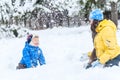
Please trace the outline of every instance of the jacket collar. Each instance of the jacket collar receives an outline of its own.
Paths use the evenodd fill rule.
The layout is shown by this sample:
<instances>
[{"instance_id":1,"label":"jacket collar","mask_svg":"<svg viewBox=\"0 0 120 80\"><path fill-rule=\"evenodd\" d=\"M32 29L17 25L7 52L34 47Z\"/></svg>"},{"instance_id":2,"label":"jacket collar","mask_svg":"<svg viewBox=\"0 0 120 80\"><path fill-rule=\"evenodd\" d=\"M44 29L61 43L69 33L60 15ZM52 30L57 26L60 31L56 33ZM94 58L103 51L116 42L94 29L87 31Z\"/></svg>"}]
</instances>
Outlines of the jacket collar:
<instances>
[{"instance_id":1,"label":"jacket collar","mask_svg":"<svg viewBox=\"0 0 120 80\"><path fill-rule=\"evenodd\" d=\"M115 32L116 30L116 25L110 20L105 19L101 21L96 28L96 32L99 32L106 27L111 27Z\"/></svg>"},{"instance_id":2,"label":"jacket collar","mask_svg":"<svg viewBox=\"0 0 120 80\"><path fill-rule=\"evenodd\" d=\"M106 19L105 19L101 21L96 28L96 32L99 32L104 28L107 21Z\"/></svg>"},{"instance_id":3,"label":"jacket collar","mask_svg":"<svg viewBox=\"0 0 120 80\"><path fill-rule=\"evenodd\" d=\"M27 42L25 44L26 47L37 48L39 47L37 46L35 46Z\"/></svg>"}]
</instances>

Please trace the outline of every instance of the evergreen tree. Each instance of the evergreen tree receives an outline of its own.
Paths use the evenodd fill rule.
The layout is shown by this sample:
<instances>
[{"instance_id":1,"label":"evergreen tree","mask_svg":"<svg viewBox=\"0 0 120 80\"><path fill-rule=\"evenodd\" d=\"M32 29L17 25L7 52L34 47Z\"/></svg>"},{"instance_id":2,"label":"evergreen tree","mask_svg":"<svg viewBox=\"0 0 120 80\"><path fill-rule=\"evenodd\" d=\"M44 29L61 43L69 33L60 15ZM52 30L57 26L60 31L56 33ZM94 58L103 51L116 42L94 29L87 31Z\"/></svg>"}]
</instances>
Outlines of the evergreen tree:
<instances>
[{"instance_id":1,"label":"evergreen tree","mask_svg":"<svg viewBox=\"0 0 120 80\"><path fill-rule=\"evenodd\" d=\"M44 0L37 0L35 4L42 4Z\"/></svg>"}]
</instances>

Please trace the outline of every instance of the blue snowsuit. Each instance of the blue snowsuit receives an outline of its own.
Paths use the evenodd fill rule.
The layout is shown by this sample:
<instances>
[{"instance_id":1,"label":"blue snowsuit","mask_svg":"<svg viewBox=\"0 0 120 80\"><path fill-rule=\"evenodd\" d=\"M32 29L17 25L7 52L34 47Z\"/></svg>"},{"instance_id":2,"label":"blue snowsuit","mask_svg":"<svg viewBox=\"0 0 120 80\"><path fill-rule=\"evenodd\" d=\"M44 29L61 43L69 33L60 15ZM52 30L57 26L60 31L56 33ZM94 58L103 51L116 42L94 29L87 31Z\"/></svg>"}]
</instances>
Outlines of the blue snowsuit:
<instances>
[{"instance_id":1,"label":"blue snowsuit","mask_svg":"<svg viewBox=\"0 0 120 80\"><path fill-rule=\"evenodd\" d=\"M38 47L33 46L29 44L28 43L27 41L25 44L25 46L23 50L23 56L20 62L20 64L22 64L26 66L26 68L36 67L38 65L38 61L40 65L46 64L45 59L43 55L42 50Z\"/></svg>"}]
</instances>

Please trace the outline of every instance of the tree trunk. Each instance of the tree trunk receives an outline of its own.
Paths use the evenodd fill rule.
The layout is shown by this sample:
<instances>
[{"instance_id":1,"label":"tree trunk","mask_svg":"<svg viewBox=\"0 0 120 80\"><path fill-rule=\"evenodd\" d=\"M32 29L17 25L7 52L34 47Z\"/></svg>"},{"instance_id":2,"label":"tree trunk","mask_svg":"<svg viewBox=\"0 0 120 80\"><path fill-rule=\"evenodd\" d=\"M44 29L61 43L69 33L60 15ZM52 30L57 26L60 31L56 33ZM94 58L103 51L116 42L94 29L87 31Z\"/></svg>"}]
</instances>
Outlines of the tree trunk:
<instances>
[{"instance_id":1,"label":"tree trunk","mask_svg":"<svg viewBox=\"0 0 120 80\"><path fill-rule=\"evenodd\" d=\"M31 20L30 18L28 22L29 26L28 26L31 30L33 26L31 24Z\"/></svg>"},{"instance_id":2,"label":"tree trunk","mask_svg":"<svg viewBox=\"0 0 120 80\"><path fill-rule=\"evenodd\" d=\"M68 27L70 27L69 15L68 17L67 15L67 19Z\"/></svg>"},{"instance_id":3,"label":"tree trunk","mask_svg":"<svg viewBox=\"0 0 120 80\"><path fill-rule=\"evenodd\" d=\"M111 19L116 25L117 27L118 23L118 16L117 7L117 3L113 2L111 2Z\"/></svg>"}]
</instances>

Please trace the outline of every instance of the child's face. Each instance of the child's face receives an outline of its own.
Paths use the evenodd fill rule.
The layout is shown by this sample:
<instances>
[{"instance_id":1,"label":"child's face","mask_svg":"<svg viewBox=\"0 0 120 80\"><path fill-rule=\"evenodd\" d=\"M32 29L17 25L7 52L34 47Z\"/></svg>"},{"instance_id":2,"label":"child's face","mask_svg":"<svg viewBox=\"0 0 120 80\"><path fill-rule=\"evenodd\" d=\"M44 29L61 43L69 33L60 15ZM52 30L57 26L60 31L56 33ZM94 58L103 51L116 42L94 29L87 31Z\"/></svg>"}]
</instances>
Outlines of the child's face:
<instances>
[{"instance_id":1,"label":"child's face","mask_svg":"<svg viewBox=\"0 0 120 80\"><path fill-rule=\"evenodd\" d=\"M40 45L39 44L39 38L33 38L32 41L32 43L36 46Z\"/></svg>"}]
</instances>

